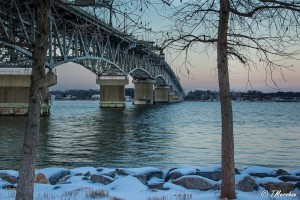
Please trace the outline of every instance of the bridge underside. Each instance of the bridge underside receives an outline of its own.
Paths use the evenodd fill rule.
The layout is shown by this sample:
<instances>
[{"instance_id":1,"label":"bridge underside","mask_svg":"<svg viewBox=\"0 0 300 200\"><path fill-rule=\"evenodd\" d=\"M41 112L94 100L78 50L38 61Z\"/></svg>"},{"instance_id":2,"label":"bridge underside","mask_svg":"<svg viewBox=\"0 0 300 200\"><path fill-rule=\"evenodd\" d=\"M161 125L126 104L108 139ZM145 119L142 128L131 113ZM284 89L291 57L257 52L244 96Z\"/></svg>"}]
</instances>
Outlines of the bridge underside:
<instances>
[{"instance_id":1,"label":"bridge underside","mask_svg":"<svg viewBox=\"0 0 300 200\"><path fill-rule=\"evenodd\" d=\"M98 78L116 76L126 76L130 75L136 80L155 80L155 84L162 86L171 85L175 93L183 97L184 93L179 80L169 65L165 62L164 55L161 51L161 49L156 47L153 42L138 40L96 18L79 7L66 4L64 0L54 1L52 9L50 25L51 33L49 36L49 44L47 58L45 65L50 71L56 67L65 63L74 62L79 64L96 74ZM33 45L35 41L36 16L35 11L36 5L27 1L1 0L0 5L0 69L31 68L32 64L32 57Z\"/></svg>"}]
</instances>

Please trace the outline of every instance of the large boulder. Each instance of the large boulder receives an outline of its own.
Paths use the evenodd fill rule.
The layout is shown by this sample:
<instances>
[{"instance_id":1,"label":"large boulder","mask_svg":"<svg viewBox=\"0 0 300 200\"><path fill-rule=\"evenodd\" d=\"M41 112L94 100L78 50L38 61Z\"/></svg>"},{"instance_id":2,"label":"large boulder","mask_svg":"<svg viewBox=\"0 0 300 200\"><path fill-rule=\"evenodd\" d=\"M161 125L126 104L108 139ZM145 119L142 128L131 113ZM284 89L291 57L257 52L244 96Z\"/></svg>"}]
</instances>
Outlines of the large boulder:
<instances>
[{"instance_id":1,"label":"large boulder","mask_svg":"<svg viewBox=\"0 0 300 200\"><path fill-rule=\"evenodd\" d=\"M161 179L163 176L163 172L160 170L152 170L154 171L150 171L146 173L145 174L146 178L147 176L147 180L149 180L154 177Z\"/></svg>"},{"instance_id":2,"label":"large boulder","mask_svg":"<svg viewBox=\"0 0 300 200\"><path fill-rule=\"evenodd\" d=\"M282 169L278 169L276 173L276 176L288 175L289 173L286 171Z\"/></svg>"},{"instance_id":3,"label":"large boulder","mask_svg":"<svg viewBox=\"0 0 300 200\"><path fill-rule=\"evenodd\" d=\"M183 176L183 174L181 172L177 171L172 171L170 172L166 175L165 180L166 181L177 179Z\"/></svg>"},{"instance_id":4,"label":"large boulder","mask_svg":"<svg viewBox=\"0 0 300 200\"><path fill-rule=\"evenodd\" d=\"M240 173L243 174L248 174L254 177L258 177L262 178L269 177L275 177L276 175L276 174L275 170L274 170L270 168L258 166L252 166L250 167L249 167L245 169Z\"/></svg>"},{"instance_id":5,"label":"large boulder","mask_svg":"<svg viewBox=\"0 0 300 200\"><path fill-rule=\"evenodd\" d=\"M300 177L298 176L288 175L284 175L277 178L284 182L299 182L300 181Z\"/></svg>"},{"instance_id":6,"label":"large boulder","mask_svg":"<svg viewBox=\"0 0 300 200\"><path fill-rule=\"evenodd\" d=\"M164 182L158 182L154 183L148 184L149 189L156 190L164 190L163 186L164 184Z\"/></svg>"},{"instance_id":7,"label":"large boulder","mask_svg":"<svg viewBox=\"0 0 300 200\"><path fill-rule=\"evenodd\" d=\"M90 178L90 180L94 183L101 183L106 185L114 181L114 179L108 176L102 175L97 175L93 174Z\"/></svg>"},{"instance_id":8,"label":"large boulder","mask_svg":"<svg viewBox=\"0 0 300 200\"><path fill-rule=\"evenodd\" d=\"M179 178L172 181L175 184L180 185L188 189L196 189L200 190L205 191L209 190L213 188L215 184L212 183L212 181L210 181L207 179L199 176L193 175L188 175Z\"/></svg>"},{"instance_id":9,"label":"large boulder","mask_svg":"<svg viewBox=\"0 0 300 200\"><path fill-rule=\"evenodd\" d=\"M10 175L5 173L0 173L0 178L3 180L8 182L12 184L16 184L18 181L17 177L15 176Z\"/></svg>"},{"instance_id":10,"label":"large boulder","mask_svg":"<svg viewBox=\"0 0 300 200\"><path fill-rule=\"evenodd\" d=\"M249 176L245 176L241 181L236 184L236 188L241 191L246 192L251 192L258 189L258 185L256 184L254 179Z\"/></svg>"},{"instance_id":11,"label":"large boulder","mask_svg":"<svg viewBox=\"0 0 300 200\"><path fill-rule=\"evenodd\" d=\"M268 192L271 193L278 191L279 191L283 194L288 193L294 190L295 186L293 184L289 183L268 183L263 185Z\"/></svg>"},{"instance_id":12,"label":"large boulder","mask_svg":"<svg viewBox=\"0 0 300 200\"><path fill-rule=\"evenodd\" d=\"M118 175L121 176L127 176L133 173L134 172L129 172L128 170L124 169L117 169L115 170Z\"/></svg>"},{"instance_id":13,"label":"large boulder","mask_svg":"<svg viewBox=\"0 0 300 200\"><path fill-rule=\"evenodd\" d=\"M295 188L298 188L300 191L300 182L298 182L295 184Z\"/></svg>"},{"instance_id":14,"label":"large boulder","mask_svg":"<svg viewBox=\"0 0 300 200\"><path fill-rule=\"evenodd\" d=\"M212 180L217 181L221 180L222 175L221 172L222 171L219 171L205 172L197 171L196 174L197 175L207 178Z\"/></svg>"},{"instance_id":15,"label":"large boulder","mask_svg":"<svg viewBox=\"0 0 300 200\"><path fill-rule=\"evenodd\" d=\"M35 183L46 184L50 183L49 182L49 181L46 176L42 173L39 173L35 175Z\"/></svg>"},{"instance_id":16,"label":"large boulder","mask_svg":"<svg viewBox=\"0 0 300 200\"><path fill-rule=\"evenodd\" d=\"M64 178L66 176L70 175L70 171L68 170L63 170L58 173L50 177L49 180L50 184L55 185L58 181L59 183L60 179Z\"/></svg>"},{"instance_id":17,"label":"large boulder","mask_svg":"<svg viewBox=\"0 0 300 200\"><path fill-rule=\"evenodd\" d=\"M120 175L126 176L129 175L144 175L146 177L147 181L154 177L161 179L163 177L163 173L160 169L152 167L144 167L140 168L134 168L122 169L118 169L116 170L119 176Z\"/></svg>"},{"instance_id":18,"label":"large boulder","mask_svg":"<svg viewBox=\"0 0 300 200\"><path fill-rule=\"evenodd\" d=\"M147 184L147 177L145 175L139 174L133 174L132 176L136 178L142 183L145 185Z\"/></svg>"}]
</instances>

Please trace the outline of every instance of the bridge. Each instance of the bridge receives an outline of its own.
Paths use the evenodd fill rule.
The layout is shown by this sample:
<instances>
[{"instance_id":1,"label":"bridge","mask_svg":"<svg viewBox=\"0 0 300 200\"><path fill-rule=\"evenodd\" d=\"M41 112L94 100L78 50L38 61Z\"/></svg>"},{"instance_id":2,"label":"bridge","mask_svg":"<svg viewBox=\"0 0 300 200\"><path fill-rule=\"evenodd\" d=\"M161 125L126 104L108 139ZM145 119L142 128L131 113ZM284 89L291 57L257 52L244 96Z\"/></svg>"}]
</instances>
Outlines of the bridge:
<instances>
[{"instance_id":1,"label":"bridge","mask_svg":"<svg viewBox=\"0 0 300 200\"><path fill-rule=\"evenodd\" d=\"M125 31L119 30L111 25L89 13L80 7L70 4L70 1L64 0L57 0L52 6L50 26L51 32L49 36L50 43L47 58L45 65L47 69L47 75L44 94L46 96L49 87L56 84L57 80L53 70L56 67L69 62L77 63L96 74L97 78L96 83L100 85L100 107L124 107L124 89L126 84L128 84L128 76L132 76L135 89L134 104L150 104L162 102L173 102L180 101L184 96L183 89L178 78L169 65L165 60L165 56L162 49L151 41L139 40ZM28 101L30 81L30 69L32 66L32 54L35 37L36 18L35 15L35 5L29 1L7 0L0 1L0 114L23 114L28 108ZM46 97L41 113L47 113L49 109Z\"/></svg>"}]
</instances>

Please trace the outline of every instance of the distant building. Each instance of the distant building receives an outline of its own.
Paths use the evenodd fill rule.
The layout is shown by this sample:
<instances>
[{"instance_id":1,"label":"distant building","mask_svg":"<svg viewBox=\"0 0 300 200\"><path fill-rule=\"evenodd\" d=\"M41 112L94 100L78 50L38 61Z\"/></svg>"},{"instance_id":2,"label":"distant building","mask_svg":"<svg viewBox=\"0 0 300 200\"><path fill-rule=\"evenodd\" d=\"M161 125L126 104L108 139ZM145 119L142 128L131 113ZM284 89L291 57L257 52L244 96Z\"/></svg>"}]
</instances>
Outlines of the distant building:
<instances>
[{"instance_id":1,"label":"distant building","mask_svg":"<svg viewBox=\"0 0 300 200\"><path fill-rule=\"evenodd\" d=\"M68 95L63 99L66 100L76 100L78 98L76 96Z\"/></svg>"},{"instance_id":2,"label":"distant building","mask_svg":"<svg viewBox=\"0 0 300 200\"><path fill-rule=\"evenodd\" d=\"M93 97L90 99L95 100L100 100L100 95L99 94L95 94L91 96Z\"/></svg>"}]
</instances>

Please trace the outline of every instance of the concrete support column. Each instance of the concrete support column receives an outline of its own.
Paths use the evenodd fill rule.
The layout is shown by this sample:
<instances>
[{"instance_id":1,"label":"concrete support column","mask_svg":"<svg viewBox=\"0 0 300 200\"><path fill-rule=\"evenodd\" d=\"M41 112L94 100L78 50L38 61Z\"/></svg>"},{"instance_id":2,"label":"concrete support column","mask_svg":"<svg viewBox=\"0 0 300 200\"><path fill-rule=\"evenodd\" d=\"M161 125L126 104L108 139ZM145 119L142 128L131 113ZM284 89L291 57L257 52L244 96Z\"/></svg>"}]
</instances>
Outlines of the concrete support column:
<instances>
[{"instance_id":1,"label":"concrete support column","mask_svg":"<svg viewBox=\"0 0 300 200\"><path fill-rule=\"evenodd\" d=\"M168 86L156 86L154 90L154 99L155 103L168 103L169 101L169 93L170 87Z\"/></svg>"},{"instance_id":2,"label":"concrete support column","mask_svg":"<svg viewBox=\"0 0 300 200\"><path fill-rule=\"evenodd\" d=\"M137 79L133 80L135 90L134 91L134 104L141 105L152 105L153 103L153 86L155 82L155 80L150 79L146 80L142 80Z\"/></svg>"},{"instance_id":3,"label":"concrete support column","mask_svg":"<svg viewBox=\"0 0 300 200\"><path fill-rule=\"evenodd\" d=\"M105 76L98 78L96 81L97 84L100 85L100 107L125 107L125 87L128 83L128 79L126 77L120 76L114 76L116 77L110 76Z\"/></svg>"},{"instance_id":4,"label":"concrete support column","mask_svg":"<svg viewBox=\"0 0 300 200\"><path fill-rule=\"evenodd\" d=\"M27 115L28 113L29 100L30 82L30 75L26 74L1 74L0 77L0 115ZM41 107L41 116L50 115L50 109L49 100L47 96L48 94L48 88L53 85L57 84L57 77L54 73L49 73L46 77L44 85L45 87L43 93L43 99Z\"/></svg>"},{"instance_id":5,"label":"concrete support column","mask_svg":"<svg viewBox=\"0 0 300 200\"><path fill-rule=\"evenodd\" d=\"M169 96L169 102L172 103L180 102L182 100L180 95L176 94L175 92L171 92Z\"/></svg>"}]
</instances>

